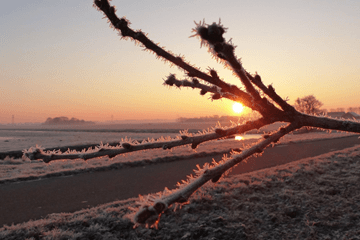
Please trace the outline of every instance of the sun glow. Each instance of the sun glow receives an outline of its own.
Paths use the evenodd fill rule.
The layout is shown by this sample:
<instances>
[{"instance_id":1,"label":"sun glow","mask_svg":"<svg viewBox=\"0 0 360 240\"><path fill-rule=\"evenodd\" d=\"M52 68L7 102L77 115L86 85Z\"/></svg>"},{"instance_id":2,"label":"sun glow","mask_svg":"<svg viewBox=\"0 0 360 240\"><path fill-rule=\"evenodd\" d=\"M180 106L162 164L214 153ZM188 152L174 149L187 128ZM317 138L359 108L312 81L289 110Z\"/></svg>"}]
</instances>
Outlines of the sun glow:
<instances>
[{"instance_id":1,"label":"sun glow","mask_svg":"<svg viewBox=\"0 0 360 240\"><path fill-rule=\"evenodd\" d=\"M236 113L240 113L244 110L244 106L240 103L236 102L237 103L234 103L232 107L234 112Z\"/></svg>"}]
</instances>

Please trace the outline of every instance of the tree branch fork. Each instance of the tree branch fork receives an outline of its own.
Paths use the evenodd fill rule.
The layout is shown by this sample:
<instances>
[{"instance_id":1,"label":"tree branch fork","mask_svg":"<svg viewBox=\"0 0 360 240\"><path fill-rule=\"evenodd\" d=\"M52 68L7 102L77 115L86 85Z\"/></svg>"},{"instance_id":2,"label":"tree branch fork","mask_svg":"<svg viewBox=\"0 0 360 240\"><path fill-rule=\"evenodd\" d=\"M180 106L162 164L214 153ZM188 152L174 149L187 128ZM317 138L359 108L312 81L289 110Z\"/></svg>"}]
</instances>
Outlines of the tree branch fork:
<instances>
[{"instance_id":1,"label":"tree branch fork","mask_svg":"<svg viewBox=\"0 0 360 240\"><path fill-rule=\"evenodd\" d=\"M230 41L226 42L223 35L226 31L220 22L209 25L204 22L197 23L194 29L194 36L200 38L202 45L208 46L209 50L217 60L221 62L234 73L245 87L245 91L234 85L228 84L220 78L215 70L209 69L208 73L202 71L186 62L183 58L176 56L160 47L152 41L141 31L135 31L129 28L130 22L126 19L117 17L115 7L110 5L109 0L95 0L94 5L99 11L103 12L112 27L116 29L123 38L129 38L139 43L146 49L154 53L157 57L177 66L186 73L187 78L182 80L177 79L175 75L171 74L164 80L164 85L175 86L179 88L186 87L200 90L200 95L211 94L211 100L226 98L236 102L240 102L244 105L261 114L261 118L228 128L215 128L211 131L197 135L181 134L177 138L164 141L136 143L124 142L114 148L103 145L96 149L91 151L61 153L53 152L44 152L39 148L34 148L24 151L24 156L33 159L42 159L46 162L61 159L72 159L81 158L85 160L91 158L105 156L113 157L117 155L135 151L157 148L170 149L174 147L190 144L193 149L204 142L222 138L236 134L241 134L253 129L257 129L275 122L288 122L287 126L278 130L252 146L239 152L234 152L229 156L224 158L218 163L206 164L195 171L196 176L191 175L182 184L178 184L178 188L170 191L166 188L164 192L140 198L139 206L130 217L136 225L157 226L161 214L172 204L184 204L194 192L210 180L215 183L235 165L253 155L261 154L265 148L279 141L282 136L302 127L310 127L360 133L360 122L333 119L322 116L307 115L298 111L279 96L271 85L266 86L258 74L252 75L244 69L240 60L235 55L235 47Z\"/></svg>"}]
</instances>

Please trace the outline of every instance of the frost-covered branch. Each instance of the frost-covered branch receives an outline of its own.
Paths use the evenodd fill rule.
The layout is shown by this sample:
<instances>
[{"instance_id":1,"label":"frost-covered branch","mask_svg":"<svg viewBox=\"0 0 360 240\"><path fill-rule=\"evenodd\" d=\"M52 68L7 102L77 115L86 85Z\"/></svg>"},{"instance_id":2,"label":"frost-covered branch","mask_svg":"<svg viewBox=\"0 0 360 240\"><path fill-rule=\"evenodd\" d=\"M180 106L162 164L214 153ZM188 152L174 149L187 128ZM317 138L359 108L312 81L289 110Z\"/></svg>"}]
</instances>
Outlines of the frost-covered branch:
<instances>
[{"instance_id":1,"label":"frost-covered branch","mask_svg":"<svg viewBox=\"0 0 360 240\"><path fill-rule=\"evenodd\" d=\"M94 149L84 150L80 152L74 151L69 151L65 153L62 153L58 151L50 151L46 152L40 147L31 148L27 150L24 150L24 157L31 159L29 160L41 159L46 163L56 160L67 159L81 159L85 160L98 157L105 156L114 157L118 155L137 151L161 148L165 150L180 146L191 144L191 148L195 149L200 144L204 142L231 136L235 134L241 134L247 131L260 128L271 123L265 119L261 118L254 121L249 121L244 124L225 129L217 128L210 132L200 133L193 136L190 134L183 134L174 139L165 140L161 139L153 142L144 140L142 143L134 142L125 142L121 143L116 147L111 147L107 145L102 145L102 144Z\"/></svg>"},{"instance_id":2,"label":"frost-covered branch","mask_svg":"<svg viewBox=\"0 0 360 240\"><path fill-rule=\"evenodd\" d=\"M94 5L106 15L110 22L112 27L120 31L122 37L126 38L128 37L140 43L148 50L154 53L158 57L170 62L175 65L182 69L191 77L196 77L226 90L230 90L231 86L217 77L213 75L209 75L192 66L184 61L182 57L176 56L160 47L151 40L141 31L135 31L129 28L130 22L125 18L120 19L115 15L116 10L114 6L110 6L108 0L95 0Z\"/></svg>"},{"instance_id":3,"label":"frost-covered branch","mask_svg":"<svg viewBox=\"0 0 360 240\"><path fill-rule=\"evenodd\" d=\"M202 40L204 45L208 45L210 51L217 57L225 62L233 71L240 79L244 85L248 93L249 93L257 100L261 99L260 95L256 89L254 88L249 79L248 79L240 61L235 57L234 52L235 46L229 42L226 42L223 35L226 31L219 21L219 24L214 23L210 25L206 25L205 22L200 22L194 30L197 33L193 36L199 36Z\"/></svg>"},{"instance_id":4,"label":"frost-covered branch","mask_svg":"<svg viewBox=\"0 0 360 240\"><path fill-rule=\"evenodd\" d=\"M149 196L146 198L143 197L141 202L138 202L141 206L132 217L134 222L138 224L144 224L156 227L161 214L174 203L182 203L187 202L189 197L198 189L211 179L213 182L217 182L221 176L234 166L249 157L255 154L261 154L267 146L268 146L272 143L276 143L280 138L301 126L297 123L290 123L287 127L283 128L272 134L265 139L240 153L235 152L234 151L230 157L224 157L219 163L213 162L213 165L205 164L203 168L198 167L198 170L195 171L196 175L195 177L191 176L182 184L178 184L178 189L171 191L167 189L158 196Z\"/></svg>"},{"instance_id":5,"label":"frost-covered branch","mask_svg":"<svg viewBox=\"0 0 360 240\"><path fill-rule=\"evenodd\" d=\"M235 47L231 41L226 41L223 35L226 31L220 22L209 25L204 22L197 23L194 29L194 36L200 37L202 45L206 45L217 60L223 63L225 67L230 69L240 80L246 91L241 90L236 86L227 83L220 78L215 70L209 68L209 73L203 72L186 62L183 57L177 56L157 45L141 31L135 31L129 28L129 21L124 18L118 19L115 8L109 4L109 0L94 0L94 4L98 10L103 12L113 28L119 31L123 38L130 38L138 43L161 59L184 70L187 75L191 80L177 80L174 75L170 75L165 81L166 85L181 87L189 87L201 89L200 94L204 95L208 92L212 94L211 100L226 98L241 103L262 115L262 118L255 121L246 123L231 129L217 129L213 132L197 136L181 136L176 140L171 140L167 142L134 144L124 143L117 149L98 148L97 155L88 155L84 152L79 155L73 154L74 158L81 158L85 159L89 157L100 156L99 154L112 156L127 152L155 148L162 148L167 149L177 146L189 144L194 148L202 142L217 139L237 133L241 133L276 122L286 122L290 124L259 143L239 153L233 153L230 159L223 159L220 164L216 163L212 166L207 165L196 171L197 179L191 178L179 187L179 190L172 192L166 191L163 196L157 198L153 196L148 199L150 203L145 203L138 213L134 214L134 221L138 224L145 223L155 225L161 213L172 204L176 202L181 203L187 200L194 191L211 179L215 182L227 171L237 163L250 156L262 152L268 145L277 141L286 134L298 128L307 126L333 130L337 130L360 133L360 123L313 116L299 112L276 93L273 85L265 86L258 74L252 75L245 70L239 58L235 54ZM45 156L45 161L50 161L56 154L50 153L46 156L40 151L27 153L36 156ZM207 82L202 84L199 80ZM73 156L69 153L65 155Z\"/></svg>"},{"instance_id":6,"label":"frost-covered branch","mask_svg":"<svg viewBox=\"0 0 360 240\"><path fill-rule=\"evenodd\" d=\"M200 83L196 78L192 78L192 81L186 80L188 79L183 80L179 80L174 76L176 75L170 74L172 75L168 76L163 85L174 86L174 85L179 88L184 87L188 87L201 89L200 94L200 95L204 95L207 93L213 93L212 97L210 98L213 100L217 100L222 98L226 98L236 102L241 102L243 105L248 107L252 109L256 109L255 103L251 97L246 93L240 90L239 90L237 94L235 94L228 92L224 91L216 86L210 86Z\"/></svg>"},{"instance_id":7,"label":"frost-covered branch","mask_svg":"<svg viewBox=\"0 0 360 240\"><path fill-rule=\"evenodd\" d=\"M360 133L360 122L356 121L342 120L323 117L310 115L302 114L301 115L297 117L297 119L302 125L303 126L312 127L331 130L345 131L348 132Z\"/></svg>"},{"instance_id":8,"label":"frost-covered branch","mask_svg":"<svg viewBox=\"0 0 360 240\"><path fill-rule=\"evenodd\" d=\"M283 110L287 112L294 113L296 112L294 108L294 107L289 104L278 95L272 85L270 85L267 87L265 86L261 80L261 77L257 74L254 76L253 77L250 73L246 72L246 76L250 79L253 84L255 85L264 93L280 106Z\"/></svg>"}]
</instances>

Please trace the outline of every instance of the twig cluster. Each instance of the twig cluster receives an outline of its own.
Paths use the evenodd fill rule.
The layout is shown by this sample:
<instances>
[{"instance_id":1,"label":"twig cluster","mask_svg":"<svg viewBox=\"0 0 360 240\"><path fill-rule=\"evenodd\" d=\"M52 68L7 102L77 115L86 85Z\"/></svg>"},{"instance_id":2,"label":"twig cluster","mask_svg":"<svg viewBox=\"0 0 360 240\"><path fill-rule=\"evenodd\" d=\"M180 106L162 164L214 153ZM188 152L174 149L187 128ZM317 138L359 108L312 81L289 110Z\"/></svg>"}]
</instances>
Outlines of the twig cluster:
<instances>
[{"instance_id":1,"label":"twig cluster","mask_svg":"<svg viewBox=\"0 0 360 240\"><path fill-rule=\"evenodd\" d=\"M191 175L183 184L179 184L178 189L172 191L166 190L158 196L150 196L143 198L142 205L132 217L133 221L137 224L145 224L151 226L157 226L161 214L170 206L175 203L185 203L193 192L210 180L215 182L235 165L252 155L262 153L266 147L276 142L283 136L303 126L360 133L360 123L356 122L339 120L323 117L308 115L298 111L277 94L273 86L266 86L258 74L252 75L244 69L240 59L235 56L235 47L230 41L226 41L223 35L226 31L220 22L209 25L204 22L196 23L193 36L200 38L201 44L207 46L214 57L228 68L238 77L245 89L243 90L236 86L227 83L220 78L215 70L209 68L208 72L204 72L186 62L183 57L176 56L160 47L152 41L141 31L134 31L129 27L130 23L127 19L117 17L115 7L111 6L108 0L95 0L94 5L99 11L103 12L113 28L117 30L123 38L129 38L155 54L159 58L179 67L186 73L187 78L183 80L178 79L172 73L164 82L165 86L188 87L199 89L201 95L210 94L213 101L224 98L239 102L255 111L259 112L263 117L228 129L218 128L211 132L195 136L182 135L177 138L166 141L149 143L123 143L116 148L111 148L103 146L92 152L70 153L64 154L54 153L45 153L40 149L24 152L27 157L35 159L41 158L46 162L63 158L71 159L78 158L87 159L106 155L110 157L128 152L156 148L169 149L178 146L190 144L193 149L202 142L213 140L259 128L275 122L285 122L289 123L286 127L280 129L274 133L267 136L260 142L241 152L234 152L228 157L224 157L220 163L207 164L202 168L197 169L195 177Z\"/></svg>"}]
</instances>

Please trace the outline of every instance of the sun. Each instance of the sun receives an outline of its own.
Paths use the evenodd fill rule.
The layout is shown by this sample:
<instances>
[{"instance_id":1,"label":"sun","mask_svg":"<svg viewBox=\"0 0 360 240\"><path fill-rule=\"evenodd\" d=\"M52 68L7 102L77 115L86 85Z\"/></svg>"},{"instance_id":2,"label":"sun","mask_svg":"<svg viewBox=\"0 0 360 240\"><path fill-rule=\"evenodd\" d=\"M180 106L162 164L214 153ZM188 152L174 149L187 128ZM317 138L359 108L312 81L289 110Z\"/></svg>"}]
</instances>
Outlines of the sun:
<instances>
[{"instance_id":1,"label":"sun","mask_svg":"<svg viewBox=\"0 0 360 240\"><path fill-rule=\"evenodd\" d=\"M237 103L234 103L232 107L234 112L236 113L240 113L244 110L244 106L240 103L236 102Z\"/></svg>"}]
</instances>

